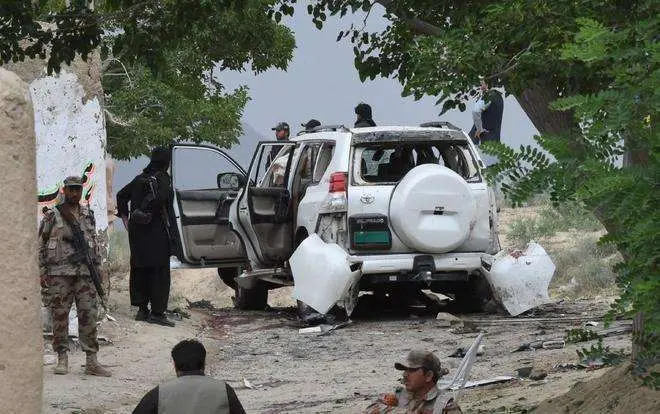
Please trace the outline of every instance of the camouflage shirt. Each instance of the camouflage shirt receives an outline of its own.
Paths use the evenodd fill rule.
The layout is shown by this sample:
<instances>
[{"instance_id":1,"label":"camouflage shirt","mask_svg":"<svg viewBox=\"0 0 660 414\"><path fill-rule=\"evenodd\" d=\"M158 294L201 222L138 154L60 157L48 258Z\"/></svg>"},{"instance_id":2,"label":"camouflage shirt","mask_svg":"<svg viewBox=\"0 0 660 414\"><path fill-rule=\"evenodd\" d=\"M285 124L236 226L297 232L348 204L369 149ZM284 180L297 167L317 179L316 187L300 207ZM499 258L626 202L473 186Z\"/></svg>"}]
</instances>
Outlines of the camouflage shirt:
<instances>
[{"instance_id":1,"label":"camouflage shirt","mask_svg":"<svg viewBox=\"0 0 660 414\"><path fill-rule=\"evenodd\" d=\"M442 393L439 389L435 387L422 398L415 398L402 387L398 387L394 394L384 394L374 403L367 408L363 413L370 414L457 414L462 413L459 406L455 403L452 395Z\"/></svg>"},{"instance_id":2,"label":"camouflage shirt","mask_svg":"<svg viewBox=\"0 0 660 414\"><path fill-rule=\"evenodd\" d=\"M57 208L45 210L39 230L39 258L40 274L61 275L89 275L89 271L81 257L76 250L73 244L73 234L71 228L64 220ZM87 242L91 249L95 264L101 263L96 234L95 218L92 210L85 206L81 205L78 212L73 212L80 225Z\"/></svg>"}]
</instances>

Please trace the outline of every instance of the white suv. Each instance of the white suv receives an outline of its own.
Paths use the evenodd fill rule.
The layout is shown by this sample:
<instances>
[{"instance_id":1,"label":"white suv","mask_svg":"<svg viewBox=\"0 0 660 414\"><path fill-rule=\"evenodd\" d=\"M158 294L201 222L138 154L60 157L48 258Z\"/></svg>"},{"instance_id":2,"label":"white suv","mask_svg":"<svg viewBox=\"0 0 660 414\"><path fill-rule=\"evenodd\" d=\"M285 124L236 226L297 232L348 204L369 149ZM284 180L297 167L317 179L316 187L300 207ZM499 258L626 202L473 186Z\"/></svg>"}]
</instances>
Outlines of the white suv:
<instances>
[{"instance_id":1,"label":"white suv","mask_svg":"<svg viewBox=\"0 0 660 414\"><path fill-rule=\"evenodd\" d=\"M180 267L217 267L223 280L236 290L235 305L244 309L262 309L266 306L268 289L294 284L288 261L296 247L314 232L326 243L336 243L344 249L352 263L361 271L358 290L380 292L409 292L411 288L452 294L467 307L477 311L491 293L481 271L485 258L499 251L497 211L494 194L482 175L483 164L473 143L462 130L446 122L436 122L414 127L389 126L349 129L343 126L320 126L307 133L302 133L286 142L260 142L247 172L223 151L212 147L182 144L173 146L172 171L177 221L180 238ZM184 166L192 163L211 171L205 179ZM318 268L320 278L325 269Z\"/></svg>"}]
</instances>

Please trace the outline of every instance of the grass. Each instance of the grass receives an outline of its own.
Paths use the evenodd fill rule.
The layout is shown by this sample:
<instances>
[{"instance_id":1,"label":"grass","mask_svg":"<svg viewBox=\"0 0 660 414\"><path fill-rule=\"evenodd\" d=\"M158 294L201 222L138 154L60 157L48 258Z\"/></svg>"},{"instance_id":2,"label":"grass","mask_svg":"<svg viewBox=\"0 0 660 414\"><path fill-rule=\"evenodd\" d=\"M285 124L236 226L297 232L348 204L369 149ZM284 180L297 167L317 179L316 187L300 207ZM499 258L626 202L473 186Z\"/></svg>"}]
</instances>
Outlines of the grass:
<instances>
[{"instance_id":1,"label":"grass","mask_svg":"<svg viewBox=\"0 0 660 414\"><path fill-rule=\"evenodd\" d=\"M602 227L592 214L587 211L577 203L564 203L556 207L545 201L541 206L539 213L537 217L517 220L512 223L507 236L507 240L512 243L515 247L522 248L528 243L533 240L537 241L550 238L554 236L559 232L565 232L574 230L584 232L594 232L602 229Z\"/></svg>"},{"instance_id":2,"label":"grass","mask_svg":"<svg viewBox=\"0 0 660 414\"><path fill-rule=\"evenodd\" d=\"M615 286L615 274L612 269L613 265L622 259L612 244L599 245L598 240L602 234L603 228L593 215L577 203L565 203L555 207L546 199L538 204L537 216L513 221L506 236L507 242L513 247L522 249L532 240L541 243L546 249L554 262L556 269L551 286L567 296L592 296ZM559 241L557 237L558 233L563 233Z\"/></svg>"},{"instance_id":3,"label":"grass","mask_svg":"<svg viewBox=\"0 0 660 414\"><path fill-rule=\"evenodd\" d=\"M614 286L615 282L615 274L612 269L613 265L621 259L615 247L610 244L600 246L594 236L578 240L573 247L560 250L551 255L555 264L556 269L552 284L557 287L562 286L570 286L570 291L568 293L572 296L589 296Z\"/></svg>"}]
</instances>

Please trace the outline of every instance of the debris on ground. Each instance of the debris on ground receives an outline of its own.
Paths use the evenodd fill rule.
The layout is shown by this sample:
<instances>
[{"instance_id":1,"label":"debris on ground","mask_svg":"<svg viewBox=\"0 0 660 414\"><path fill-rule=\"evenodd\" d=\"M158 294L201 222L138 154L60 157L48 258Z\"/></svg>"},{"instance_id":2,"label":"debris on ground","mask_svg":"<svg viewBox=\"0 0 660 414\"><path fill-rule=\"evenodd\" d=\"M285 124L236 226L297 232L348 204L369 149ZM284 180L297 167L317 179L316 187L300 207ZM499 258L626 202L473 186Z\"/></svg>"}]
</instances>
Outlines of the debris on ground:
<instances>
[{"instance_id":1,"label":"debris on ground","mask_svg":"<svg viewBox=\"0 0 660 414\"><path fill-rule=\"evenodd\" d=\"M461 347L459 347L450 355L447 357L462 358L467 354L468 349ZM477 356L480 356L484 354L484 349L483 345L479 345L479 346L476 353Z\"/></svg>"},{"instance_id":2,"label":"debris on ground","mask_svg":"<svg viewBox=\"0 0 660 414\"><path fill-rule=\"evenodd\" d=\"M177 308L175 308L171 310L168 310L164 313L171 318L179 321L183 320L183 318L189 319L191 314L187 312L179 307L175 307Z\"/></svg>"},{"instance_id":3,"label":"debris on ground","mask_svg":"<svg viewBox=\"0 0 660 414\"><path fill-rule=\"evenodd\" d=\"M555 266L546 251L538 244L532 241L528 245L525 251L511 251L503 250L495 255L489 269L483 267L483 272L493 290L495 298L514 317L524 312L552 301L548 295L548 288L555 270Z\"/></svg>"},{"instance_id":4,"label":"debris on ground","mask_svg":"<svg viewBox=\"0 0 660 414\"><path fill-rule=\"evenodd\" d=\"M534 369L530 372L529 377L530 379L535 381L539 381L544 379L547 377L548 373L547 371L539 369Z\"/></svg>"},{"instance_id":5,"label":"debris on ground","mask_svg":"<svg viewBox=\"0 0 660 414\"><path fill-rule=\"evenodd\" d=\"M499 383L507 382L517 379L512 376L507 376L499 376L487 379L471 381L467 381L463 388L470 388L488 385Z\"/></svg>"},{"instance_id":6,"label":"debris on ground","mask_svg":"<svg viewBox=\"0 0 660 414\"><path fill-rule=\"evenodd\" d=\"M462 323L461 319L449 313L443 312L439 312L436 317L436 319L438 322L438 326L441 327L448 327L462 324Z\"/></svg>"},{"instance_id":7,"label":"debris on ground","mask_svg":"<svg viewBox=\"0 0 660 414\"><path fill-rule=\"evenodd\" d=\"M212 311L216 309L212 304L211 302L205 299L200 300L191 302L187 298L186 300L189 309L203 309L210 310Z\"/></svg>"},{"instance_id":8,"label":"debris on ground","mask_svg":"<svg viewBox=\"0 0 660 414\"><path fill-rule=\"evenodd\" d=\"M341 323L332 325L326 324L321 324L316 326L303 328L299 328L299 333L303 334L314 333L320 333L321 335L325 335L335 330L340 329L344 327L350 325L351 321Z\"/></svg>"},{"instance_id":9,"label":"debris on ground","mask_svg":"<svg viewBox=\"0 0 660 414\"><path fill-rule=\"evenodd\" d=\"M476 323L469 321L462 320L460 325L450 330L451 333L458 334L462 334L475 333L480 331Z\"/></svg>"},{"instance_id":10,"label":"debris on ground","mask_svg":"<svg viewBox=\"0 0 660 414\"><path fill-rule=\"evenodd\" d=\"M351 266L348 261L348 253L337 244L333 243L325 243L317 234L312 234L302 242L290 257L289 262L292 274L295 282L293 296L308 305L321 314L325 314L338 302L351 302L349 297L351 293L357 293L357 289L352 289L359 281L361 274L360 270L352 270ZM318 269L324 269L321 277L319 277Z\"/></svg>"},{"instance_id":11,"label":"debris on ground","mask_svg":"<svg viewBox=\"0 0 660 414\"><path fill-rule=\"evenodd\" d=\"M560 339L553 339L551 340L539 340L523 344L513 351L511 352L518 352L537 349L559 349L565 347L565 341Z\"/></svg>"}]
</instances>

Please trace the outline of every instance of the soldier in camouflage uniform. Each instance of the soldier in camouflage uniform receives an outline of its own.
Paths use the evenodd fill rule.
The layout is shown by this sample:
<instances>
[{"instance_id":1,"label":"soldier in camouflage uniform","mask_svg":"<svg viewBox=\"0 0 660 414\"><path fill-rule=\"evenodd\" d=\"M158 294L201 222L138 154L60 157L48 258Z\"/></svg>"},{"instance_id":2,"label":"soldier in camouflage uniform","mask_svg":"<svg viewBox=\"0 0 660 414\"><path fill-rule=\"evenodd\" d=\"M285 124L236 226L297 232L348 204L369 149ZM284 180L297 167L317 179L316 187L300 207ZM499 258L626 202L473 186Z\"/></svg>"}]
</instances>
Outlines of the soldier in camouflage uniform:
<instances>
[{"instance_id":1,"label":"soldier in camouflage uniform","mask_svg":"<svg viewBox=\"0 0 660 414\"><path fill-rule=\"evenodd\" d=\"M364 412L368 414L392 414L396 413L407 414L458 414L463 412L454 400L453 396L437 388L437 381L449 371L442 367L439 360L432 352L414 350L409 353L405 363L396 363L394 368L404 372L403 377L404 387L397 388L395 393L381 395L377 402L373 403Z\"/></svg>"},{"instance_id":2,"label":"soldier in camouflage uniform","mask_svg":"<svg viewBox=\"0 0 660 414\"><path fill-rule=\"evenodd\" d=\"M54 372L58 374L68 374L68 316L74 299L76 304L79 326L79 341L86 354L85 374L108 377L112 374L97 362L97 354L99 347L97 339L97 328L98 302L97 293L85 263L74 247L72 231L62 214L77 220L94 255L97 266L101 262L96 237L95 219L92 210L80 204L82 193L82 178L74 176L64 179L64 203L55 208L46 210L39 230L40 243L39 256L41 285L44 303L51 308L53 329L53 348L58 354L58 362Z\"/></svg>"}]
</instances>

